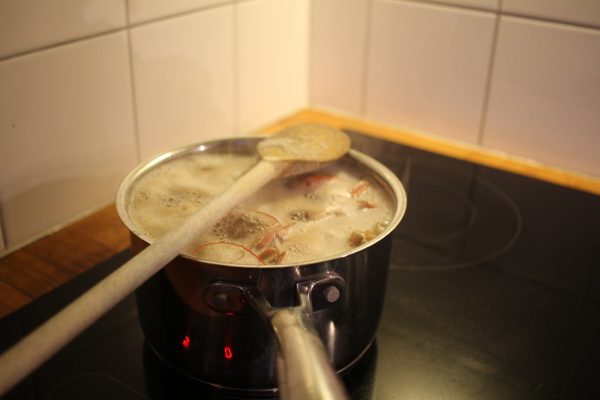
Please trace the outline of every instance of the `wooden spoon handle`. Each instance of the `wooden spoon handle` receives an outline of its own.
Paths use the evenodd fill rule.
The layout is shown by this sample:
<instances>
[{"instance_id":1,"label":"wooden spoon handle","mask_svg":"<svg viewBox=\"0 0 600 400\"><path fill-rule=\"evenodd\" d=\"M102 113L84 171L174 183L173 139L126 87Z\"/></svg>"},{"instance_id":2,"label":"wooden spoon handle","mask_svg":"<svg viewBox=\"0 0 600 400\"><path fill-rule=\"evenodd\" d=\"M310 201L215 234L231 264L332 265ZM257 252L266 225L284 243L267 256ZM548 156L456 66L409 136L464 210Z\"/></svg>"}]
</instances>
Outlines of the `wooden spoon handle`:
<instances>
[{"instance_id":1,"label":"wooden spoon handle","mask_svg":"<svg viewBox=\"0 0 600 400\"><path fill-rule=\"evenodd\" d=\"M194 245L201 233L212 226L237 204L280 175L290 166L290 162L271 162L262 160L225 191L204 207L188 218L180 225L146 248L44 323L3 354L0 358L0 397L63 347L179 254Z\"/></svg>"}]
</instances>

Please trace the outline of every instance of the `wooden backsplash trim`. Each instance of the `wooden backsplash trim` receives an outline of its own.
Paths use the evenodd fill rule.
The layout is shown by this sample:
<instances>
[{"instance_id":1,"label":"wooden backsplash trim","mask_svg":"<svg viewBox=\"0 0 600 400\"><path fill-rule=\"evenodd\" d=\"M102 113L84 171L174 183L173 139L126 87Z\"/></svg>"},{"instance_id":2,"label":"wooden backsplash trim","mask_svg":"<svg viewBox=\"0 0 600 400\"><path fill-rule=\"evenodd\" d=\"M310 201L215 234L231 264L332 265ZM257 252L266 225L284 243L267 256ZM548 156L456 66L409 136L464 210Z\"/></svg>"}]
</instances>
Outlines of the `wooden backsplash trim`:
<instances>
[{"instance_id":1,"label":"wooden backsplash trim","mask_svg":"<svg viewBox=\"0 0 600 400\"><path fill-rule=\"evenodd\" d=\"M361 120L354 117L317 109L304 109L261 130L262 133L272 133L292 124L309 122L320 123L352 131L359 132L451 157L545 181L555 184L600 195L600 178L552 166L524 158L515 156L485 148L427 134L417 134L379 123L365 120Z\"/></svg>"}]
</instances>

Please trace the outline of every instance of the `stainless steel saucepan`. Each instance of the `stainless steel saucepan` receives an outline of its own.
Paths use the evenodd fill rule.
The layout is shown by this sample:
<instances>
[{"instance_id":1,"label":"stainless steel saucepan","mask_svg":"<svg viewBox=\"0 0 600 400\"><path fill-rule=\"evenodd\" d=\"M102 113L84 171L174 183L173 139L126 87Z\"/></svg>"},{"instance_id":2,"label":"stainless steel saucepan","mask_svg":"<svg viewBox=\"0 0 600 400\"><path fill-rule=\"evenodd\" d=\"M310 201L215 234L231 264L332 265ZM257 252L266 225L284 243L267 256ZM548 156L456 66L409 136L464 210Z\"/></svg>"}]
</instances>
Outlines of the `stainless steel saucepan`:
<instances>
[{"instance_id":1,"label":"stainless steel saucepan","mask_svg":"<svg viewBox=\"0 0 600 400\"><path fill-rule=\"evenodd\" d=\"M389 224L378 237L344 254L300 264L249 266L203 262L190 257L179 256L142 285L136 292L140 321L148 343L160 358L185 375L218 388L255 394L278 394L283 398L311 399L344 398L344 389L337 376L350 369L368 349L375 337L383 306L387 278L392 232L403 217L407 203L405 191L397 177L383 165L367 155L351 150L344 158L357 166L372 179L378 181L394 202L395 210ZM128 209L132 189L139 178L162 163L197 152L218 153L227 152L253 154L259 139L247 137L214 141L190 146L164 154L136 168L124 179L117 196L117 207L120 217L131 233L132 249L136 254L149 245L129 216Z\"/></svg>"}]
</instances>

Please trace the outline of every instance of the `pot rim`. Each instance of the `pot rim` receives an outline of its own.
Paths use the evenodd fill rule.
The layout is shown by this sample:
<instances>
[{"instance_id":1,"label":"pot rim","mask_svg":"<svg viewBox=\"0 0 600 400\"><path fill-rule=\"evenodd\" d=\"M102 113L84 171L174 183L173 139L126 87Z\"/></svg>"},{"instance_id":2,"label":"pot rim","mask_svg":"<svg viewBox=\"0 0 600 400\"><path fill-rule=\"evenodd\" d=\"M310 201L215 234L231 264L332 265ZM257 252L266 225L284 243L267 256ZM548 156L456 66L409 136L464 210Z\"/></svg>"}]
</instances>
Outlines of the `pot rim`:
<instances>
[{"instance_id":1,"label":"pot rim","mask_svg":"<svg viewBox=\"0 0 600 400\"><path fill-rule=\"evenodd\" d=\"M382 180L384 188L395 203L395 212L385 229L377 237L350 250L335 255L298 263L271 264L261 265L226 263L203 260L192 256L180 253L179 256L193 261L215 266L251 269L271 269L297 267L331 261L344 258L359 252L373 245L389 235L399 224L405 213L407 205L407 196L404 187L395 174L384 165L370 156L351 148L344 158L352 159L368 169ZM129 216L127 208L128 204L127 200L131 189L137 180L161 163L181 157L191 153L202 152L221 146L226 143L236 143L241 147L257 142L266 136L236 136L191 144L159 154L145 162L140 163L125 176L118 188L116 198L116 209L121 220L130 232L146 243L151 244L151 240L141 233Z\"/></svg>"}]
</instances>

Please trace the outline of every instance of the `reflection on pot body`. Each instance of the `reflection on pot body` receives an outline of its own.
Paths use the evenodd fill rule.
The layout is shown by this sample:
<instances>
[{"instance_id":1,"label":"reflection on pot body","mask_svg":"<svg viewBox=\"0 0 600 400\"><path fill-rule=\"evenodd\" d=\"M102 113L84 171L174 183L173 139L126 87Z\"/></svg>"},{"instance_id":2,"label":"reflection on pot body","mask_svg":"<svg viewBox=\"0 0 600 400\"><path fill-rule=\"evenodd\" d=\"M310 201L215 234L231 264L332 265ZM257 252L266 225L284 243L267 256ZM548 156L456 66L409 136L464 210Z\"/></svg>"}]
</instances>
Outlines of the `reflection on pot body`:
<instances>
[{"instance_id":1,"label":"reflection on pot body","mask_svg":"<svg viewBox=\"0 0 600 400\"><path fill-rule=\"evenodd\" d=\"M278 308L298 306L300 291L307 291L309 303L306 311L323 343L333 367L341 373L349 369L368 349L374 338L381 314L387 281L392 231L403 216L406 204L404 190L395 176L378 162L358 152L351 152L347 157L358 163L381 184L395 202L395 213L387 229L376 239L340 256L327 260L297 265L255 267L211 264L179 256L139 288L136 293L141 324L149 344L158 355L175 369L197 380L223 388L269 394L276 392L277 381L275 361L277 345L261 304ZM125 211L127 191L136 176L157 163L151 163L132 172L120 189L117 206L122 219L131 230L132 250L137 253L148 244L136 234ZM252 151L258 139L214 141L205 145L186 148L179 151L222 151L226 148L235 151Z\"/></svg>"}]
</instances>

